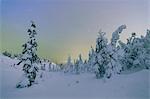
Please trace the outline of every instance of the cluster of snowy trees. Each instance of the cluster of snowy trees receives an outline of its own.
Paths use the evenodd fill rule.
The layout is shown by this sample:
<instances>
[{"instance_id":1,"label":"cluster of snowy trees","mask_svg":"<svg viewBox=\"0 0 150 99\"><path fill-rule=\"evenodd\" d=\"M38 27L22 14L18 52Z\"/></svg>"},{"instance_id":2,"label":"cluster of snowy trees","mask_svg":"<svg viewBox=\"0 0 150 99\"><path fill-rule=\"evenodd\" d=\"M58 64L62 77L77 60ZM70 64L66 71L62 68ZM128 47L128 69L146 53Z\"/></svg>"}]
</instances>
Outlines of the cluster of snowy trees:
<instances>
[{"instance_id":1,"label":"cluster of snowy trees","mask_svg":"<svg viewBox=\"0 0 150 99\"><path fill-rule=\"evenodd\" d=\"M112 33L112 37L109 43L108 40L105 36L106 32L99 31L98 36L96 40L96 46L95 48L91 47L91 49L89 52L89 56L87 60L83 60L81 53L78 58L72 62L71 57L72 56L69 56L67 62L64 64L59 65L51 62L48 60L44 59L40 59L37 54L37 49L38 45L36 41L36 37L37 33L35 29L36 29L36 25L32 21L30 27L27 31L29 36L28 41L22 46L23 48L22 54L20 54L20 59L19 57L20 62L16 65L23 64L23 69L22 69L24 73L22 78L18 84L17 83L16 87L19 88L29 87L35 83L37 78L42 77L42 73L39 71L50 71L48 72L63 70L64 73L67 73L78 74L86 72L91 73L95 73L96 78L109 78L113 75L116 74L120 74L122 71L133 70L136 68L145 69L149 69L150 67L150 30L147 30L147 32L145 36L138 37L137 38L136 33L132 33L131 37L127 38L127 43L123 43L120 39L120 35L125 28L126 30L126 25L121 25L117 30ZM6 54L7 56L7 53L3 53Z\"/></svg>"},{"instance_id":2,"label":"cluster of snowy trees","mask_svg":"<svg viewBox=\"0 0 150 99\"><path fill-rule=\"evenodd\" d=\"M86 67L85 69L85 63L82 58L81 53L78 58L79 59L74 60L74 61L73 63L70 56L69 56L66 64L64 64L64 68L63 69L64 73L68 73L79 74L83 72L85 72Z\"/></svg>"},{"instance_id":3,"label":"cluster of snowy trees","mask_svg":"<svg viewBox=\"0 0 150 99\"><path fill-rule=\"evenodd\" d=\"M120 49L121 49L123 53L122 57L119 58L120 64L121 62L122 68L123 70L137 68L144 68L149 69L150 67L150 30L147 30L146 36L145 37L143 36L139 37L141 38L137 37L136 38L136 33L132 33L132 36L128 39L127 40L127 44L124 43L120 41L119 43L120 45Z\"/></svg>"},{"instance_id":4,"label":"cluster of snowy trees","mask_svg":"<svg viewBox=\"0 0 150 99\"><path fill-rule=\"evenodd\" d=\"M59 71L60 69L59 65L56 64L47 59L40 59L40 70L51 72L52 71Z\"/></svg>"},{"instance_id":5,"label":"cluster of snowy trees","mask_svg":"<svg viewBox=\"0 0 150 99\"><path fill-rule=\"evenodd\" d=\"M149 69L150 67L150 30L147 30L146 36L136 37L136 33L132 33L132 35L131 37L127 39L127 43L123 43L120 39L120 35L125 28L126 30L126 25L121 25L117 30L112 33L112 37L110 43L108 43L108 39L105 36L106 33L101 31L99 31L99 34L97 39L96 40L96 45L95 49L91 47L91 51L90 49L89 54L88 60L82 60L81 54L80 54L78 59L72 63L70 55L68 58L67 62L64 66L64 72L79 74L79 73L88 72L95 73L97 79L98 78L109 78L113 75L115 74L119 74L123 71L133 70L138 68L141 69L145 69L143 68Z\"/></svg>"}]
</instances>

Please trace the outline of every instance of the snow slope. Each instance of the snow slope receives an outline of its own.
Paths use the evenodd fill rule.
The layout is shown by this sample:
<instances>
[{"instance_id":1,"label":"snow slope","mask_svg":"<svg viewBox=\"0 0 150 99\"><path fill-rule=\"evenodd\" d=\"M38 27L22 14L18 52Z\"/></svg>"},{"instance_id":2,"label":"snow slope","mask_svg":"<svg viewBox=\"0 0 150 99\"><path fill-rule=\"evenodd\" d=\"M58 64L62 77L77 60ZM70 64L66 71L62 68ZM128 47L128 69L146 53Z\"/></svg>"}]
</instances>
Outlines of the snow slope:
<instances>
[{"instance_id":1,"label":"snow slope","mask_svg":"<svg viewBox=\"0 0 150 99\"><path fill-rule=\"evenodd\" d=\"M108 80L104 79L99 79L99 80L95 78L95 75L91 74L86 74L86 73L78 75L73 75L65 74L61 72L43 72L43 78L39 80L39 83L29 88L17 89L15 87L16 83L18 82L22 74L22 72L20 68L15 68L11 65L15 63L16 61L3 56L0 56L0 60L1 80L1 90L0 99L150 99L150 73L148 70L144 70L130 74L126 75L127 74L117 75L112 78Z\"/></svg>"}]
</instances>

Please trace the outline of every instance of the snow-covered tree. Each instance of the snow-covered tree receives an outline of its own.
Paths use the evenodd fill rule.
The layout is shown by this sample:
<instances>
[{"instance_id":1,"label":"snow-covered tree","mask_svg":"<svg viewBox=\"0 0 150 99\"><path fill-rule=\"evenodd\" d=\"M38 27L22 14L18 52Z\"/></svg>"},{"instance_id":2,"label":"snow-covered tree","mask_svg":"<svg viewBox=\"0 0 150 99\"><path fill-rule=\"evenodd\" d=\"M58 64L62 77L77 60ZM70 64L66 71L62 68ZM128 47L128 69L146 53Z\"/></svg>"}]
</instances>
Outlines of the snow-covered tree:
<instances>
[{"instance_id":1,"label":"snow-covered tree","mask_svg":"<svg viewBox=\"0 0 150 99\"><path fill-rule=\"evenodd\" d=\"M85 66L83 61L82 56L83 55L79 54L79 59L78 60L79 62L80 72L85 72Z\"/></svg>"},{"instance_id":2,"label":"snow-covered tree","mask_svg":"<svg viewBox=\"0 0 150 99\"><path fill-rule=\"evenodd\" d=\"M64 71L65 73L69 72L72 73L73 71L73 62L72 64L71 56L69 56L67 60L67 63L65 64Z\"/></svg>"},{"instance_id":3,"label":"snow-covered tree","mask_svg":"<svg viewBox=\"0 0 150 99\"><path fill-rule=\"evenodd\" d=\"M40 64L41 64L41 68L40 69L44 71L46 70L46 60L45 59L41 59Z\"/></svg>"},{"instance_id":4,"label":"snow-covered tree","mask_svg":"<svg viewBox=\"0 0 150 99\"><path fill-rule=\"evenodd\" d=\"M18 88L29 87L34 84L35 80L37 76L38 69L38 65L39 59L36 53L38 44L37 45L36 38L37 33L35 29L36 29L36 26L33 21L31 24L31 26L28 30L27 33L28 31L29 35L28 33L29 37L28 41L24 44L23 44L22 48L23 46L22 56L21 61L17 64L18 66L21 62L23 65L23 69L22 69L24 73L23 75L23 79L15 86Z\"/></svg>"},{"instance_id":5,"label":"snow-covered tree","mask_svg":"<svg viewBox=\"0 0 150 99\"><path fill-rule=\"evenodd\" d=\"M94 66L95 62L94 64L95 60L95 52L92 46L91 49L89 52L88 60L87 67L87 72L92 72L90 73L94 72Z\"/></svg>"},{"instance_id":6,"label":"snow-covered tree","mask_svg":"<svg viewBox=\"0 0 150 99\"><path fill-rule=\"evenodd\" d=\"M150 69L150 30L147 30L147 32L145 38L140 37L143 39L144 43L145 53L144 54L145 58L144 61L144 65L146 69Z\"/></svg>"},{"instance_id":7,"label":"snow-covered tree","mask_svg":"<svg viewBox=\"0 0 150 99\"><path fill-rule=\"evenodd\" d=\"M88 72L88 64L87 60L84 60L83 64L84 66L84 72Z\"/></svg>"},{"instance_id":8,"label":"snow-covered tree","mask_svg":"<svg viewBox=\"0 0 150 99\"><path fill-rule=\"evenodd\" d=\"M105 66L109 63L109 59L107 58L109 58L107 52L105 51L107 51L106 47L107 49L107 45L108 41L106 37L105 39L105 33L100 31L98 37L96 41L96 45L95 56L94 64L96 77L99 78L100 78L104 77L105 71L106 70Z\"/></svg>"},{"instance_id":9,"label":"snow-covered tree","mask_svg":"<svg viewBox=\"0 0 150 99\"><path fill-rule=\"evenodd\" d=\"M76 74L80 74L80 67L78 58L75 62L74 60L74 73Z\"/></svg>"}]
</instances>

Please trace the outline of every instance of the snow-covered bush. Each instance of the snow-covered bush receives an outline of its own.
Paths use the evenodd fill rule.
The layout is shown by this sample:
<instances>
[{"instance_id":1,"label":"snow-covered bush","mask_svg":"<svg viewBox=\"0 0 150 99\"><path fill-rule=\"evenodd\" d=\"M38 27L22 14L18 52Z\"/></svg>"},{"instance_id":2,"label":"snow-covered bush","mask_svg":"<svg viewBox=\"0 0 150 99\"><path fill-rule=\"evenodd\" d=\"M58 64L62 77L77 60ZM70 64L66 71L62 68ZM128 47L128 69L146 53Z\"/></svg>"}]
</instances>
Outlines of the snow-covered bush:
<instances>
[{"instance_id":1,"label":"snow-covered bush","mask_svg":"<svg viewBox=\"0 0 150 99\"><path fill-rule=\"evenodd\" d=\"M7 51L5 51L2 53L5 57L6 56L11 58L12 55L10 55L12 54Z\"/></svg>"},{"instance_id":2,"label":"snow-covered bush","mask_svg":"<svg viewBox=\"0 0 150 99\"><path fill-rule=\"evenodd\" d=\"M72 63L71 58L69 55L66 65L65 63L64 65L64 73L69 73L76 74L83 73L87 70L86 69L87 64L85 65L82 58L81 54L80 53L78 59L75 60L74 63Z\"/></svg>"}]
</instances>

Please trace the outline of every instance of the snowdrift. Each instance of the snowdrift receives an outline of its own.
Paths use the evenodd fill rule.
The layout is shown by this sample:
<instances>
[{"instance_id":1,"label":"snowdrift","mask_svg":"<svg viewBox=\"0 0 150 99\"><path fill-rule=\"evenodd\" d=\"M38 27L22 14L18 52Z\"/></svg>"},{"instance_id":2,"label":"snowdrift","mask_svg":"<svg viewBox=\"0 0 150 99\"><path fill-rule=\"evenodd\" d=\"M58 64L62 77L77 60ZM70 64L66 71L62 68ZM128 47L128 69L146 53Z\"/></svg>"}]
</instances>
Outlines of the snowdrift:
<instances>
[{"instance_id":1,"label":"snowdrift","mask_svg":"<svg viewBox=\"0 0 150 99\"><path fill-rule=\"evenodd\" d=\"M15 87L20 78L22 74L22 72L20 68L14 68L12 65L18 60L13 60L3 56L0 56L0 62L1 78L1 82L0 99L149 99L150 97L150 85L149 87L150 81L150 74L148 70L143 70L130 74L125 74L113 76L111 79L96 79L94 74L88 74L86 73L78 75L65 74L61 72L43 72L43 77L44 78L40 79L39 83L34 85L29 88L17 89Z\"/></svg>"}]
</instances>

